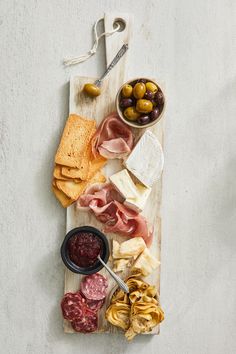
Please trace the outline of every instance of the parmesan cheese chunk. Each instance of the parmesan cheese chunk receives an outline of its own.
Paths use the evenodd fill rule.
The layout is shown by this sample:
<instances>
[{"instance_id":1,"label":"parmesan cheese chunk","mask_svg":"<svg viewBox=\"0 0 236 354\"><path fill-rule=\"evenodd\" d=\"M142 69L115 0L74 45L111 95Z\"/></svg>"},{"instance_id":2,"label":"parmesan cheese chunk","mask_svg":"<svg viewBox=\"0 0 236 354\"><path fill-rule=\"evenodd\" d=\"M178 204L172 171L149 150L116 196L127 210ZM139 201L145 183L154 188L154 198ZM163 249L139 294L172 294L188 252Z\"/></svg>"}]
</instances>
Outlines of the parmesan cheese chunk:
<instances>
[{"instance_id":1,"label":"parmesan cheese chunk","mask_svg":"<svg viewBox=\"0 0 236 354\"><path fill-rule=\"evenodd\" d=\"M147 247L146 247L139 257L138 258L132 267L132 271L141 271L141 272L143 276L147 276L160 265L160 262L153 256L152 255Z\"/></svg>"},{"instance_id":2,"label":"parmesan cheese chunk","mask_svg":"<svg viewBox=\"0 0 236 354\"><path fill-rule=\"evenodd\" d=\"M114 259L125 258L123 259L129 258L136 257L145 249L146 245L142 237L134 237L120 244L115 240L113 240L113 250L112 255Z\"/></svg>"},{"instance_id":3,"label":"parmesan cheese chunk","mask_svg":"<svg viewBox=\"0 0 236 354\"><path fill-rule=\"evenodd\" d=\"M116 272L122 272L126 270L126 268L130 266L130 259L118 259L114 261L113 266L113 271Z\"/></svg>"}]
</instances>

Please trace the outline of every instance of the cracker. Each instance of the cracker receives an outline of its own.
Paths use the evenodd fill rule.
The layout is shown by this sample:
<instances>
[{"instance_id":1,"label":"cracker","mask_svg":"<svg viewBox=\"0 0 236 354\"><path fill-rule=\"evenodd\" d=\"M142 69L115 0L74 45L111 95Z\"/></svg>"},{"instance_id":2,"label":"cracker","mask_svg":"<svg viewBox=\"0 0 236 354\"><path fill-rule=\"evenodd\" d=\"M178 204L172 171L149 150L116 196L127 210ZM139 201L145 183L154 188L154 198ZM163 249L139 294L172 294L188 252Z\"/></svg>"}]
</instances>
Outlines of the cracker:
<instances>
[{"instance_id":1,"label":"cracker","mask_svg":"<svg viewBox=\"0 0 236 354\"><path fill-rule=\"evenodd\" d=\"M65 166L58 165L56 164L54 168L54 170L53 174L54 178L61 180L67 180L71 178L67 177L66 177L62 175L62 168Z\"/></svg>"},{"instance_id":2,"label":"cracker","mask_svg":"<svg viewBox=\"0 0 236 354\"><path fill-rule=\"evenodd\" d=\"M99 158L94 159L91 161L87 160L88 162L87 167L84 163L83 167L84 166L82 170L81 169L71 168L63 166L62 169L62 174L68 178L78 179L79 178L83 180L89 180L105 165L107 161L108 160L101 156L97 157Z\"/></svg>"},{"instance_id":3,"label":"cracker","mask_svg":"<svg viewBox=\"0 0 236 354\"><path fill-rule=\"evenodd\" d=\"M102 183L106 182L106 178L102 173L101 171L98 171L93 177L92 179L88 181L88 186L89 184L98 183Z\"/></svg>"},{"instance_id":4,"label":"cracker","mask_svg":"<svg viewBox=\"0 0 236 354\"><path fill-rule=\"evenodd\" d=\"M59 190L56 186L52 185L52 188L54 193L56 197L62 205L65 208L72 204L74 201L66 196L63 192Z\"/></svg>"},{"instance_id":5,"label":"cracker","mask_svg":"<svg viewBox=\"0 0 236 354\"><path fill-rule=\"evenodd\" d=\"M87 180L88 178L89 171L91 162L90 163L92 154L91 145L89 144L86 149L82 158L80 167L79 168L69 167L63 166L61 171L64 176L68 178L74 178L83 180Z\"/></svg>"},{"instance_id":6,"label":"cracker","mask_svg":"<svg viewBox=\"0 0 236 354\"><path fill-rule=\"evenodd\" d=\"M91 179L100 169L101 171L101 168L105 165L107 161L108 160L101 156L99 156L99 157L93 160L92 161L90 165L89 173L88 174L88 179Z\"/></svg>"},{"instance_id":7,"label":"cracker","mask_svg":"<svg viewBox=\"0 0 236 354\"><path fill-rule=\"evenodd\" d=\"M104 175L99 171L94 176L91 180L87 181L80 181L79 183L75 183L75 182L71 180L69 181L56 180L56 184L57 188L61 190L64 194L66 194L68 198L73 199L74 201L78 199L81 194L82 194L89 184L96 183L102 183L106 181L106 179Z\"/></svg>"},{"instance_id":8,"label":"cracker","mask_svg":"<svg viewBox=\"0 0 236 354\"><path fill-rule=\"evenodd\" d=\"M87 185L87 183L86 181L82 181L78 183L76 183L72 180L65 181L59 180L56 181L57 188L61 190L63 193L67 195L67 197L75 201L75 199L76 201L81 194L82 194L85 189Z\"/></svg>"},{"instance_id":9,"label":"cracker","mask_svg":"<svg viewBox=\"0 0 236 354\"><path fill-rule=\"evenodd\" d=\"M74 114L71 114L67 120L57 152L55 158L55 163L66 166L79 168L85 151L93 134L94 130L96 126L95 120L89 120Z\"/></svg>"},{"instance_id":10,"label":"cracker","mask_svg":"<svg viewBox=\"0 0 236 354\"><path fill-rule=\"evenodd\" d=\"M56 182L55 177L52 182L52 184L55 188L56 186Z\"/></svg>"}]
</instances>

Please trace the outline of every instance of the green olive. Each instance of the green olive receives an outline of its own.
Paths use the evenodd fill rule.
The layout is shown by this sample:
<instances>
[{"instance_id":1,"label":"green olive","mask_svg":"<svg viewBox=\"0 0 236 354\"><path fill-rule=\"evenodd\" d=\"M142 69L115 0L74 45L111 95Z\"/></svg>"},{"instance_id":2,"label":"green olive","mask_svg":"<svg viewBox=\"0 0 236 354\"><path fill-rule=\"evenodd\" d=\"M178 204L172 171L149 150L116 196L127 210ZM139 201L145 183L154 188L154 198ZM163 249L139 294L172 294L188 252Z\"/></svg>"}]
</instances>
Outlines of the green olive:
<instances>
[{"instance_id":1,"label":"green olive","mask_svg":"<svg viewBox=\"0 0 236 354\"><path fill-rule=\"evenodd\" d=\"M152 82L147 82L146 85L146 89L150 91L155 93L156 91L157 93L158 89L157 85L156 85Z\"/></svg>"},{"instance_id":2,"label":"green olive","mask_svg":"<svg viewBox=\"0 0 236 354\"><path fill-rule=\"evenodd\" d=\"M85 83L83 90L88 96L92 97L96 97L100 95L101 93L101 91L99 87L93 84L89 83L87 83L86 85Z\"/></svg>"},{"instance_id":3,"label":"green olive","mask_svg":"<svg viewBox=\"0 0 236 354\"><path fill-rule=\"evenodd\" d=\"M124 111L124 115L128 120L133 121L137 120L140 116L140 115L139 111L138 113L135 107L132 106L127 108Z\"/></svg>"},{"instance_id":4,"label":"green olive","mask_svg":"<svg viewBox=\"0 0 236 354\"><path fill-rule=\"evenodd\" d=\"M122 88L122 96L126 98L132 97L131 96L133 91L133 87L131 85L127 84Z\"/></svg>"},{"instance_id":5,"label":"green olive","mask_svg":"<svg viewBox=\"0 0 236 354\"><path fill-rule=\"evenodd\" d=\"M152 111L153 107L153 103L149 100L143 99L139 99L137 102L136 106L136 110L141 113L148 113Z\"/></svg>"},{"instance_id":6,"label":"green olive","mask_svg":"<svg viewBox=\"0 0 236 354\"><path fill-rule=\"evenodd\" d=\"M143 98L144 95L146 91L146 87L144 83L136 83L133 90L133 94L136 99L140 99Z\"/></svg>"}]
</instances>

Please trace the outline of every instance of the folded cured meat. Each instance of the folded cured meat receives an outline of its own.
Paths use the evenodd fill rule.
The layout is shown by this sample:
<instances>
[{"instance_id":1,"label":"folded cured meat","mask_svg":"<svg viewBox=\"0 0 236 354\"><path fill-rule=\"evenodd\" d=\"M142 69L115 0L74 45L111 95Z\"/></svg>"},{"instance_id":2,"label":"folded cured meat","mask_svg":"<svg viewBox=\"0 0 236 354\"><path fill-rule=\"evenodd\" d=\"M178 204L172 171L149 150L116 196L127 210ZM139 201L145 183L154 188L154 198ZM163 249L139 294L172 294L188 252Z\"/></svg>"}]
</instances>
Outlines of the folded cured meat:
<instances>
[{"instance_id":1,"label":"folded cured meat","mask_svg":"<svg viewBox=\"0 0 236 354\"><path fill-rule=\"evenodd\" d=\"M92 151L94 156L97 157L99 154L108 159L122 158L128 155L131 151L133 146L134 140L132 132L130 128L124 123L120 119L118 115L115 112L108 115L101 123L92 139Z\"/></svg>"},{"instance_id":2,"label":"folded cured meat","mask_svg":"<svg viewBox=\"0 0 236 354\"><path fill-rule=\"evenodd\" d=\"M152 233L148 229L147 220L139 213L129 208L123 204L123 199L111 184L107 183L94 185L88 188L83 195L81 195L77 202L77 207L80 208L89 207L94 213L98 220L105 224L104 231L118 233L125 236L134 237L142 237L147 245L150 246L152 239Z\"/></svg>"},{"instance_id":3,"label":"folded cured meat","mask_svg":"<svg viewBox=\"0 0 236 354\"><path fill-rule=\"evenodd\" d=\"M124 202L124 199L111 183L95 183L87 188L84 193L80 197L77 202L77 206L80 210L82 208L86 208L90 209L90 207L91 203L96 206L101 207L106 205L112 201L116 200L120 202Z\"/></svg>"}]
</instances>

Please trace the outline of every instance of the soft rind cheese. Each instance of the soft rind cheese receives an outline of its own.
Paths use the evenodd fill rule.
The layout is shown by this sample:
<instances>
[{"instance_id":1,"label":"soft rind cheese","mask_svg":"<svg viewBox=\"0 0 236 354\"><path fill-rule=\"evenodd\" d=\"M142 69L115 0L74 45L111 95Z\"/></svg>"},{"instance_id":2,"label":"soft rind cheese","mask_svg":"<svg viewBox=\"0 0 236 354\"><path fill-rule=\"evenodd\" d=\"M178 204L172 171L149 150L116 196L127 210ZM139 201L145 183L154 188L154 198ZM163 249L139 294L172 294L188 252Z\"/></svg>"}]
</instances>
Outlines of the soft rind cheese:
<instances>
[{"instance_id":1,"label":"soft rind cheese","mask_svg":"<svg viewBox=\"0 0 236 354\"><path fill-rule=\"evenodd\" d=\"M138 197L137 189L127 170L125 169L122 170L116 173L109 177L109 178L111 182L121 195L126 199L131 198L129 199L134 199Z\"/></svg>"},{"instance_id":2,"label":"soft rind cheese","mask_svg":"<svg viewBox=\"0 0 236 354\"><path fill-rule=\"evenodd\" d=\"M157 138L150 130L146 130L124 163L127 169L134 175L146 186L151 187L155 181L157 181L160 176L162 172L164 163L164 159L162 147Z\"/></svg>"},{"instance_id":3,"label":"soft rind cheese","mask_svg":"<svg viewBox=\"0 0 236 354\"><path fill-rule=\"evenodd\" d=\"M127 206L133 209L138 212L139 212L143 211L146 203L151 191L151 188L149 187L144 186L143 184L138 183L134 186L136 186L138 195L136 198L127 198L124 203Z\"/></svg>"},{"instance_id":4,"label":"soft rind cheese","mask_svg":"<svg viewBox=\"0 0 236 354\"><path fill-rule=\"evenodd\" d=\"M130 208L133 209L138 212L142 211L144 208L148 197L151 191L151 187L147 187L140 183L134 183L134 182L131 177L126 168L109 177L110 180L113 185L118 191L124 199L125 199L124 204Z\"/></svg>"}]
</instances>

